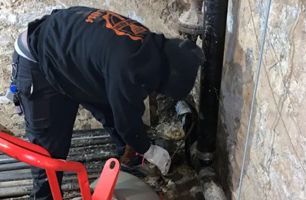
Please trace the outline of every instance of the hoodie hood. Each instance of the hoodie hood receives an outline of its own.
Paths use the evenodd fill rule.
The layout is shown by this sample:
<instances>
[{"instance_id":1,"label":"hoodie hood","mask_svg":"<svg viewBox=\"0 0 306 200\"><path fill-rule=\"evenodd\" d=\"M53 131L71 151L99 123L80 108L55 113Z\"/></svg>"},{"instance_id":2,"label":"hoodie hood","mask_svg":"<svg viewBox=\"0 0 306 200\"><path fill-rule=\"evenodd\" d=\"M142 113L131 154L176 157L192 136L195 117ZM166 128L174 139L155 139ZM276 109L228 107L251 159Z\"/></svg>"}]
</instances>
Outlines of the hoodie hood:
<instances>
[{"instance_id":1,"label":"hoodie hood","mask_svg":"<svg viewBox=\"0 0 306 200\"><path fill-rule=\"evenodd\" d=\"M163 51L165 55L167 61L168 69L168 74L166 78L162 82L158 91L159 92L167 96L169 96L175 99L181 99L187 96L193 87L197 74L199 66L204 62L204 55L202 49L192 42L188 40L174 39L167 39L165 42Z\"/></svg>"},{"instance_id":2,"label":"hoodie hood","mask_svg":"<svg viewBox=\"0 0 306 200\"><path fill-rule=\"evenodd\" d=\"M142 87L144 89L149 93L157 90L168 71L165 60L166 60L165 56L162 51L165 39L165 37L161 34L157 34L151 33L145 38L141 45L127 60L128 63L126 63L129 68L127 71L129 78L131 82Z\"/></svg>"}]
</instances>

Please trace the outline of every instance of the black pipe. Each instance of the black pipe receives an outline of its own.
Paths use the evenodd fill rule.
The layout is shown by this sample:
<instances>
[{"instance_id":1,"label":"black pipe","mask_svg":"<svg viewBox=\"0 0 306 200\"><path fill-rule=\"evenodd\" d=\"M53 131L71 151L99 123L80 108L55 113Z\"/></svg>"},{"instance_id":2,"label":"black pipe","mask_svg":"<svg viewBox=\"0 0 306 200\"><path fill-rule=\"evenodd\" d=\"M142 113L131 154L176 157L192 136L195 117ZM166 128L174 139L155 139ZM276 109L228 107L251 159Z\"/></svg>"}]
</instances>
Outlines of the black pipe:
<instances>
[{"instance_id":1,"label":"black pipe","mask_svg":"<svg viewBox=\"0 0 306 200\"><path fill-rule=\"evenodd\" d=\"M219 98L223 63L224 47L226 23L228 0L204 0L204 24L203 43L202 47L205 55L206 60L201 68L200 87L200 97L199 110L198 127L197 131L198 137L197 149L199 154L199 158L201 161L201 154L212 153L216 150L216 137L218 120Z\"/></svg>"}]
</instances>

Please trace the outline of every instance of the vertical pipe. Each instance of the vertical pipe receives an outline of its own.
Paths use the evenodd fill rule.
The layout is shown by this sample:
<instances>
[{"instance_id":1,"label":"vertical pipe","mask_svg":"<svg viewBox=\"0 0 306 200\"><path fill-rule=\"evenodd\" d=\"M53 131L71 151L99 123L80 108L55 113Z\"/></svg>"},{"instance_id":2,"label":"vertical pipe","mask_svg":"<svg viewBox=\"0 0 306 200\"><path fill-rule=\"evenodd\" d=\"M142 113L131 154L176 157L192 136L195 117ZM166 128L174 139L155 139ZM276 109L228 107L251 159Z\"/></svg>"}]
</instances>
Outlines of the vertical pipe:
<instances>
[{"instance_id":1,"label":"vertical pipe","mask_svg":"<svg viewBox=\"0 0 306 200\"><path fill-rule=\"evenodd\" d=\"M202 47L206 58L206 60L203 66L201 66L200 89L199 117L197 134L198 132L198 139L197 148L199 155L199 160L205 160L202 156L206 153L214 153L216 146L216 136L218 119L219 99L221 80L223 61L226 21L228 0L204 0L204 24L203 43Z\"/></svg>"}]
</instances>

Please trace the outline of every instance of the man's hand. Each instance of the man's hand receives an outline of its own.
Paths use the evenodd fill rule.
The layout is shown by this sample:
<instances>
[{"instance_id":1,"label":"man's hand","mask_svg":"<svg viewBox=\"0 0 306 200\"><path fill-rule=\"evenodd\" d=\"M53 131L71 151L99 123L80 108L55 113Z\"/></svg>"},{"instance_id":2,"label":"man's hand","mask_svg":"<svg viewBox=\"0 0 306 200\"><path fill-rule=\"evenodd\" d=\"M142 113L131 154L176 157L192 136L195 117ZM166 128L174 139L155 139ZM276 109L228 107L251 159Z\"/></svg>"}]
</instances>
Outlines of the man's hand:
<instances>
[{"instance_id":1,"label":"man's hand","mask_svg":"<svg viewBox=\"0 0 306 200\"><path fill-rule=\"evenodd\" d=\"M151 163L155 165L156 165L163 175L165 175L168 173L171 163L171 159L169 155L168 151L161 147L156 145L151 145L148 151L144 154L144 158Z\"/></svg>"}]
</instances>

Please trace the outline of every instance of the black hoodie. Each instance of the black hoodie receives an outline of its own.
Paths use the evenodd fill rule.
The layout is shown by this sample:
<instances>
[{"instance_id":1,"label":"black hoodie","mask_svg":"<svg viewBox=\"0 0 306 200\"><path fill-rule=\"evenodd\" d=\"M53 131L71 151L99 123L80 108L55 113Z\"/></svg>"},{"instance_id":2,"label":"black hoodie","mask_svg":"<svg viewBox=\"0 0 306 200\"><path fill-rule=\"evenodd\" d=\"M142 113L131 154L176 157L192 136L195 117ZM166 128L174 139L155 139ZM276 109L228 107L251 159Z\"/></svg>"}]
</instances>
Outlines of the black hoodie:
<instances>
[{"instance_id":1,"label":"black hoodie","mask_svg":"<svg viewBox=\"0 0 306 200\"><path fill-rule=\"evenodd\" d=\"M137 22L114 13L87 7L72 7L72 8L53 11L51 15L46 16L29 24L28 29L28 41L31 52L37 61L46 78L56 90L82 103L101 103L111 107L114 117L115 127L125 142L131 146L139 153L144 153L148 150L150 143L144 129L141 117L144 111L143 101L149 93L157 89L161 82L163 71L167 71L162 50L165 38L161 35L150 32L147 28Z\"/></svg>"}]
</instances>

